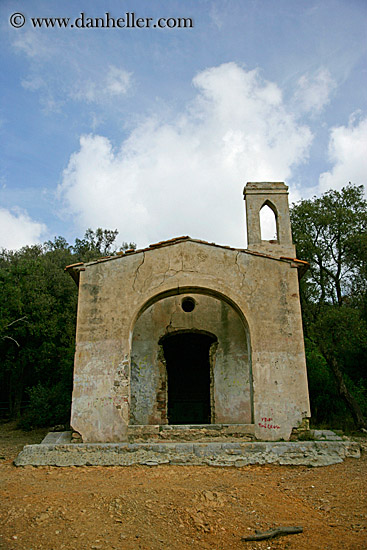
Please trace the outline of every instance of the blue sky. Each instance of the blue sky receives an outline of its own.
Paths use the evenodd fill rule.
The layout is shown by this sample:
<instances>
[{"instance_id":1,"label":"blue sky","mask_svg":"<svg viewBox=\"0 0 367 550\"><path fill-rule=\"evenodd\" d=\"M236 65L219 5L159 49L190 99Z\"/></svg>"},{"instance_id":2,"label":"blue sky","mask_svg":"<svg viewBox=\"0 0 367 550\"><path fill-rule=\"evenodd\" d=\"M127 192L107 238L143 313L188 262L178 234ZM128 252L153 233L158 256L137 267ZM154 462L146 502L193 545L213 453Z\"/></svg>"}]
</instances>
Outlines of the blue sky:
<instances>
[{"instance_id":1,"label":"blue sky","mask_svg":"<svg viewBox=\"0 0 367 550\"><path fill-rule=\"evenodd\" d=\"M245 227L242 191L246 181L284 181L289 185L291 202L333 189L339 189L349 182L364 185L367 171L367 141L366 48L367 1L363 0L196 0L24 1L2 0L0 6L0 31L2 36L0 129L1 149L0 188L0 247L16 248L62 235L71 243L89 227L118 228L120 240L135 241L139 246L185 234L197 238L240 247L245 246ZM31 17L69 17L72 25L83 11L85 18L105 17L107 11L115 20L132 12L155 23L160 18L193 18L193 28L33 28ZM9 21L13 13L23 13L26 22L22 28L13 28Z\"/></svg>"}]
</instances>

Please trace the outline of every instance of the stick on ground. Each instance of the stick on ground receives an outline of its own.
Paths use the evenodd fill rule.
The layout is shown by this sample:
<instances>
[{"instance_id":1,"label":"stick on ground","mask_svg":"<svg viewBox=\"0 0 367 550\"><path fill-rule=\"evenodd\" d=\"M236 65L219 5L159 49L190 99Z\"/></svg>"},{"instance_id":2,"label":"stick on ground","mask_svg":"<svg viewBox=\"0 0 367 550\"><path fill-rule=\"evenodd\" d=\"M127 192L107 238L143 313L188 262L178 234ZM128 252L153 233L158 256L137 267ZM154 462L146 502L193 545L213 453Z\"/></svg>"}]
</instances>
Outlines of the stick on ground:
<instances>
[{"instance_id":1,"label":"stick on ground","mask_svg":"<svg viewBox=\"0 0 367 550\"><path fill-rule=\"evenodd\" d=\"M284 535L301 533L303 532L303 528L299 526L293 526L289 527L280 527L272 529L268 531L260 532L256 531L256 534L251 536L246 537L242 537L241 541L253 541L264 540L274 538L278 536Z\"/></svg>"}]
</instances>

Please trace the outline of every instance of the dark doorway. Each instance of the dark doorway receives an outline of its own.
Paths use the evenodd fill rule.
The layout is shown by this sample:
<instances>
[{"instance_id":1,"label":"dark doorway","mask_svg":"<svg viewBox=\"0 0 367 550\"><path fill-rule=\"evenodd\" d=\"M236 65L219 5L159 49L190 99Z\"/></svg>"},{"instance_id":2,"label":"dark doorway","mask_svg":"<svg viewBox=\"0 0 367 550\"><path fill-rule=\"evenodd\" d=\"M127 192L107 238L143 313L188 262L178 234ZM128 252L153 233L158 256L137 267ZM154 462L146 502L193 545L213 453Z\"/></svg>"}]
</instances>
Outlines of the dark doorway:
<instances>
[{"instance_id":1,"label":"dark doorway","mask_svg":"<svg viewBox=\"0 0 367 550\"><path fill-rule=\"evenodd\" d=\"M211 344L217 340L211 335L199 333L179 333L166 337L162 342L166 361L168 384L168 418L169 424L207 424L211 422L210 392L210 365L209 352Z\"/></svg>"}]
</instances>

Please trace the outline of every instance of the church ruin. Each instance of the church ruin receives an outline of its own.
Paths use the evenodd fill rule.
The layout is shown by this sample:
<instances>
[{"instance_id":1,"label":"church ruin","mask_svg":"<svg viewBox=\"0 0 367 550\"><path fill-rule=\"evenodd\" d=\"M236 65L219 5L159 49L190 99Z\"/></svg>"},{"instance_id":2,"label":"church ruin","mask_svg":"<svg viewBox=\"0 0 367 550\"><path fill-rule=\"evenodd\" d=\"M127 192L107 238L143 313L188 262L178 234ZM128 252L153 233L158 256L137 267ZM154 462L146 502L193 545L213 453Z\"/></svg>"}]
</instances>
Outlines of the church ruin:
<instances>
[{"instance_id":1,"label":"church ruin","mask_svg":"<svg viewBox=\"0 0 367 550\"><path fill-rule=\"evenodd\" d=\"M171 426L191 428L207 426L225 431L233 428L255 439L264 441L289 440L293 428L299 427L310 414L298 281L308 265L295 258L295 248L292 242L287 189L283 182L271 183L248 183L245 188L248 249L237 249L184 237L158 243L142 250L134 250L66 268L79 285L79 293L71 427L81 435L83 442L123 442L139 430L154 435ZM261 240L260 211L265 205L273 211L276 224L276 239L269 241Z\"/></svg>"}]
</instances>

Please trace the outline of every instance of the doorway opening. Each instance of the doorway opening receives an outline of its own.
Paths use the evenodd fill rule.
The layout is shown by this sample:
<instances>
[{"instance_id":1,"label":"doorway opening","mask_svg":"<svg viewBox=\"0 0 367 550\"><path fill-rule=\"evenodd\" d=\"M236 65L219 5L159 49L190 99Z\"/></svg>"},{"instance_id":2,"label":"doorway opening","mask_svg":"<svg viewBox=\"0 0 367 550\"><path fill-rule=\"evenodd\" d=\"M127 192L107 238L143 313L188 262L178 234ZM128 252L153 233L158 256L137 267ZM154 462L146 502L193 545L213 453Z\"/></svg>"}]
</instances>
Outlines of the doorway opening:
<instances>
[{"instance_id":1,"label":"doorway opening","mask_svg":"<svg viewBox=\"0 0 367 550\"><path fill-rule=\"evenodd\" d=\"M166 363L167 375L168 401L167 408L169 424L210 424L212 420L211 407L211 381L210 346L217 341L215 336L206 333L186 332L181 332L165 337L161 342L163 349Z\"/></svg>"}]
</instances>

